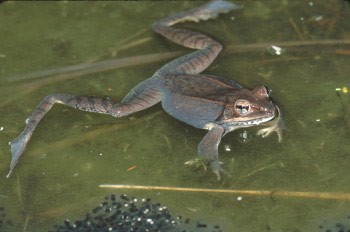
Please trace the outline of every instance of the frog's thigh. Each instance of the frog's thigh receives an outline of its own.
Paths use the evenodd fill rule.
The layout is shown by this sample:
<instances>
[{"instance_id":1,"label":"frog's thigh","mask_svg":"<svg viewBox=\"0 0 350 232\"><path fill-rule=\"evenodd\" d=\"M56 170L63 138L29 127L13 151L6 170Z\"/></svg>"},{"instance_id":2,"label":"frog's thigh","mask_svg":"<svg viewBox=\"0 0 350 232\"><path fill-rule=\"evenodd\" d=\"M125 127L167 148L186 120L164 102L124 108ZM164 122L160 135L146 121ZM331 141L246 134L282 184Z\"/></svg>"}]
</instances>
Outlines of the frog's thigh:
<instances>
[{"instance_id":1,"label":"frog's thigh","mask_svg":"<svg viewBox=\"0 0 350 232\"><path fill-rule=\"evenodd\" d=\"M218 146L224 133L224 128L221 126L216 126L209 130L209 131L204 137L201 141L198 147L198 153L200 157L208 160L212 163L213 162L218 162Z\"/></svg>"},{"instance_id":2,"label":"frog's thigh","mask_svg":"<svg viewBox=\"0 0 350 232\"><path fill-rule=\"evenodd\" d=\"M132 89L129 92L124 98L121 102L121 106L128 109L129 112L132 113L148 108L160 102L162 98L162 94L159 88L157 80L153 79L148 79L143 81L137 85Z\"/></svg>"}]
</instances>

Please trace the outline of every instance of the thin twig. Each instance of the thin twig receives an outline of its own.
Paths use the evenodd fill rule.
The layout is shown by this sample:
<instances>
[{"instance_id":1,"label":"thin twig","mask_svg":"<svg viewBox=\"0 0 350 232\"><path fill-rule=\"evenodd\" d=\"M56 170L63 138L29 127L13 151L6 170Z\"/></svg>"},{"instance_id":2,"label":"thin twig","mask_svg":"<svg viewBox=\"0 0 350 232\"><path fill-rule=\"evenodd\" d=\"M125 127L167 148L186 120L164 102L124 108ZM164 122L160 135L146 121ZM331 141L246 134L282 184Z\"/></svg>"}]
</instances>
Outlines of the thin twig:
<instances>
[{"instance_id":1,"label":"thin twig","mask_svg":"<svg viewBox=\"0 0 350 232\"><path fill-rule=\"evenodd\" d=\"M124 47L124 46L129 47L131 47L127 44L134 43L134 39L145 33L150 29L147 28L143 28L145 29L142 29L135 33L131 35L126 37L118 43L120 46L118 49L118 51L122 50L123 48L121 50L120 47ZM139 39L141 40L145 40L145 38L141 38L143 39ZM130 42L131 41L133 42Z\"/></svg>"},{"instance_id":2,"label":"thin twig","mask_svg":"<svg viewBox=\"0 0 350 232\"><path fill-rule=\"evenodd\" d=\"M164 138L168 147L169 151L172 151L172 149L170 141L167 135L163 135Z\"/></svg>"},{"instance_id":3,"label":"thin twig","mask_svg":"<svg viewBox=\"0 0 350 232\"><path fill-rule=\"evenodd\" d=\"M152 40L152 38L150 37L147 37L140 39L129 43L121 46L118 49L118 51L123 50L129 49L140 45L143 44L144 44Z\"/></svg>"},{"instance_id":4,"label":"thin twig","mask_svg":"<svg viewBox=\"0 0 350 232\"><path fill-rule=\"evenodd\" d=\"M298 192L292 191L272 190L245 190L223 189L213 189L191 188L174 187L160 186L150 186L128 185L119 185L103 184L98 186L102 188L121 189L144 190L158 190L167 191L190 192L198 192L215 193L238 194L245 195L268 196L272 197L277 196L293 198L311 198L318 199L337 200L350 201L350 194L346 193L322 192Z\"/></svg>"},{"instance_id":5,"label":"thin twig","mask_svg":"<svg viewBox=\"0 0 350 232\"><path fill-rule=\"evenodd\" d=\"M304 39L304 37L298 26L293 19L293 18L290 17L288 20L292 27L296 33L299 39L303 41Z\"/></svg>"},{"instance_id":6,"label":"thin twig","mask_svg":"<svg viewBox=\"0 0 350 232\"><path fill-rule=\"evenodd\" d=\"M345 55L349 56L350 54L350 50L342 49L337 49L336 51L335 49L335 54L340 55Z\"/></svg>"},{"instance_id":7,"label":"thin twig","mask_svg":"<svg viewBox=\"0 0 350 232\"><path fill-rule=\"evenodd\" d=\"M340 40L331 39L327 40L317 40L295 41L291 41L277 42L279 41L264 43L245 44L241 45L232 45L227 47L226 52L227 53L234 53L253 52L260 51L269 47L272 45L280 46L281 47L290 49L294 47L315 46L335 46L346 45L350 45L350 40Z\"/></svg>"},{"instance_id":8,"label":"thin twig","mask_svg":"<svg viewBox=\"0 0 350 232\"><path fill-rule=\"evenodd\" d=\"M242 179L250 176L257 173L258 172L262 171L268 168L269 168L273 167L277 164L275 163L268 165L257 169L252 171L252 172L249 173L243 176L239 176L241 177L238 179Z\"/></svg>"},{"instance_id":9,"label":"thin twig","mask_svg":"<svg viewBox=\"0 0 350 232\"><path fill-rule=\"evenodd\" d=\"M29 216L27 213L26 218L23 228L22 232L26 232L27 225L29 220Z\"/></svg>"},{"instance_id":10,"label":"thin twig","mask_svg":"<svg viewBox=\"0 0 350 232\"><path fill-rule=\"evenodd\" d=\"M85 64L81 64L65 67L54 69L46 70L15 77L9 78L8 77L7 81L17 81L24 80L28 81L31 80L45 77L50 76L49 78L36 80L36 81L29 82L9 88L3 90L2 93L4 100L0 102L0 108L10 104L14 101L23 96L43 87L47 85L69 80L74 78L78 76L82 76L100 72L132 66L156 62L174 57L177 55L181 54L181 52L168 52L166 53L158 53L122 58L115 59L102 61L94 63ZM11 95L11 97L6 97L3 95ZM13 92L16 92L16 95L13 95Z\"/></svg>"},{"instance_id":11,"label":"thin twig","mask_svg":"<svg viewBox=\"0 0 350 232\"><path fill-rule=\"evenodd\" d=\"M17 81L40 78L48 76L52 79L56 79L57 78L65 80L70 79L76 76L86 75L109 70L122 68L126 67L154 62L173 57L180 54L180 52L168 52L164 53L155 53L151 54L134 56L130 57L107 60L97 62L93 63L86 63L69 66L63 67L47 70L35 72L19 76L12 77L7 79L7 81Z\"/></svg>"},{"instance_id":12,"label":"thin twig","mask_svg":"<svg viewBox=\"0 0 350 232\"><path fill-rule=\"evenodd\" d=\"M18 199L21 204L23 203L22 198L21 189L20 180L19 182L19 177L17 177L16 181L17 189Z\"/></svg>"}]
</instances>

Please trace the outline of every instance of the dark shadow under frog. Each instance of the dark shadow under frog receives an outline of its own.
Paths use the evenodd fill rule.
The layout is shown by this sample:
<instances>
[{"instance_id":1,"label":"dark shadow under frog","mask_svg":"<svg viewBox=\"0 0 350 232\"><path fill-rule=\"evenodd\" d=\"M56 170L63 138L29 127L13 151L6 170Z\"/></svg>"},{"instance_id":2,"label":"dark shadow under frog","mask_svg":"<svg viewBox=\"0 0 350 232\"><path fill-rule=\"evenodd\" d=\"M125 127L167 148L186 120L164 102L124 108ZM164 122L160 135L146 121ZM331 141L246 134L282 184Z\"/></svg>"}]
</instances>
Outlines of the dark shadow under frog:
<instances>
[{"instance_id":1,"label":"dark shadow under frog","mask_svg":"<svg viewBox=\"0 0 350 232\"><path fill-rule=\"evenodd\" d=\"M12 159L8 176L11 174L39 122L55 103L63 104L84 111L108 114L114 117L122 117L148 108L160 102L164 110L170 115L179 120L197 128L209 130L198 146L199 157L208 161L215 174L220 178L220 172L224 171L221 167L218 160L218 146L223 136L229 132L240 128L253 126L265 123L269 126L257 132L264 137L274 131L278 134L280 141L281 137L282 122L278 108L269 97L269 93L263 85L250 89L244 88L235 81L212 75L201 74L215 59L222 49L222 45L213 39L201 33L186 29L170 27L175 24L187 21L192 21L196 22L215 18L219 14L228 12L241 7L227 1L213 1L199 7L173 15L153 23L153 30L173 42L183 46L198 50L178 58L160 68L153 76L143 81L133 88L120 103L115 103L109 99L90 96L77 96L66 94L52 94L45 97L28 119L24 130L11 144Z\"/></svg>"}]
</instances>

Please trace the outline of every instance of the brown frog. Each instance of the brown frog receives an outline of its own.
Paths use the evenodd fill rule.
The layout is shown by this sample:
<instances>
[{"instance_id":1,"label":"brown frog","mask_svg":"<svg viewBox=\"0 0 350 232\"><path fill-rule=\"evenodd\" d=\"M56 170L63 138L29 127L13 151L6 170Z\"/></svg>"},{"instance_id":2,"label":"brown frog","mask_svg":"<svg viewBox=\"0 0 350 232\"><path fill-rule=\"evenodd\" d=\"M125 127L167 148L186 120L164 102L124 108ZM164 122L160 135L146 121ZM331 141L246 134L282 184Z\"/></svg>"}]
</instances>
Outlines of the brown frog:
<instances>
[{"instance_id":1,"label":"brown frog","mask_svg":"<svg viewBox=\"0 0 350 232\"><path fill-rule=\"evenodd\" d=\"M248 90L232 80L212 75L199 74L207 68L214 60L222 49L222 45L218 42L204 34L190 30L171 27L175 24L187 21L192 21L196 22L215 18L218 14L241 8L240 6L224 1L212 1L202 6L170 16L153 24L153 30L173 42L189 48L198 50L178 58L160 68L153 76L143 81L133 88L120 103L115 103L109 99L90 96L76 96L68 94L52 94L45 97L26 122L26 126L24 130L11 144L12 161L10 166L9 177L22 154L30 138L39 122L55 103L63 104L84 111L108 114L114 117L122 117L148 108L160 102L164 110L173 117L194 127L209 130L198 146L199 157L208 161L215 174L220 178L220 172L224 171L219 164L218 155L218 146L223 136L229 132L241 128L268 123L268 127L257 132L264 137L275 131L281 140L282 121L280 116L279 109L269 98L269 92L263 85Z\"/></svg>"}]
</instances>

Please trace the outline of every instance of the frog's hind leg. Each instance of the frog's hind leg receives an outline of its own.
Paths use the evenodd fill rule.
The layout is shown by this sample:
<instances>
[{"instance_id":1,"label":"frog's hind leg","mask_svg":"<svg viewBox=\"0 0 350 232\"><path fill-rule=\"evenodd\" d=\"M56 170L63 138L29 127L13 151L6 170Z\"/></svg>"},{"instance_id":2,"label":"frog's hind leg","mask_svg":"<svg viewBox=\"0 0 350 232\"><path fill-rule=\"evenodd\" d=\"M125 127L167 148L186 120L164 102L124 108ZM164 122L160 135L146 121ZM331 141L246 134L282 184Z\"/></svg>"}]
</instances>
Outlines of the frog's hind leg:
<instances>
[{"instance_id":1,"label":"frog's hind leg","mask_svg":"<svg viewBox=\"0 0 350 232\"><path fill-rule=\"evenodd\" d=\"M122 102L117 104L107 98L102 98L91 96L77 96L66 94L52 94L45 97L42 101L35 109L30 117L26 121L26 126L22 133L14 140L10 143L12 158L10 166L10 170L7 177L9 177L21 156L35 129L39 122L55 103L59 103L81 110L91 112L107 114L117 117L121 117L150 107L161 101L161 93L156 86L152 86L147 80L142 82L132 90Z\"/></svg>"},{"instance_id":2,"label":"frog's hind leg","mask_svg":"<svg viewBox=\"0 0 350 232\"><path fill-rule=\"evenodd\" d=\"M159 81L151 78L145 80L141 82L129 91L129 93L125 96L121 102L121 104L125 106L130 107L132 112L136 112L150 107L158 103L162 100L162 95L159 86Z\"/></svg>"},{"instance_id":3,"label":"frog's hind leg","mask_svg":"<svg viewBox=\"0 0 350 232\"><path fill-rule=\"evenodd\" d=\"M162 72L173 73L179 73L196 74L200 73L208 67L215 59L222 49L222 45L218 42L208 36L201 33L185 29L171 27L172 25L183 22L190 21L197 22L201 20L206 20L216 18L219 13L226 13L234 9L238 9L242 7L226 1L212 1L202 6L186 11L174 15L158 21L153 24L154 31L160 34L173 42L189 48L198 49L200 50L179 58L162 67L158 72L164 75Z\"/></svg>"}]
</instances>

